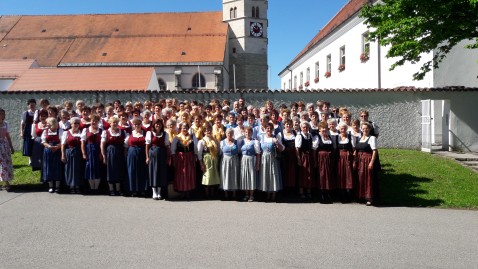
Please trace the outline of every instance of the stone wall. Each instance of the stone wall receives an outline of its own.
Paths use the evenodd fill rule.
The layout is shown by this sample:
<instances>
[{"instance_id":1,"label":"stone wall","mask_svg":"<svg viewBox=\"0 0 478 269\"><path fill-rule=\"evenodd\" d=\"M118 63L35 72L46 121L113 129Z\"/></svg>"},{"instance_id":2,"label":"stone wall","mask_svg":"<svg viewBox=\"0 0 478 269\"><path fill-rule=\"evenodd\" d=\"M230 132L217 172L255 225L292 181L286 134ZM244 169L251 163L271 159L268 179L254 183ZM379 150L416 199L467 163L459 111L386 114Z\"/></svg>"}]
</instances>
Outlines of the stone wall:
<instances>
[{"instance_id":1,"label":"stone wall","mask_svg":"<svg viewBox=\"0 0 478 269\"><path fill-rule=\"evenodd\" d=\"M251 93L243 92L205 93L189 93L185 92L177 93L109 92L73 92L21 93L0 93L0 106L6 110L15 148L20 150L21 140L19 136L19 129L22 111L26 110L26 101L30 98L40 99L47 98L53 104L60 104L67 100L75 101L79 99L83 100L89 105L99 102L107 103L119 98L122 102L133 101L158 100L162 98L175 98L179 100L196 100L200 102L207 102L212 99L223 99L236 100L241 96L245 98L247 104L251 104L255 106L262 106L268 100L272 100L277 106L283 103L289 104L293 101L303 101L307 103L315 103L318 99L330 101L333 106L346 106L353 112L353 118L357 118L360 109L367 109L370 113L370 119L376 122L380 127L380 133L379 146L383 148L396 148L419 149L421 145L421 99L451 99L452 112L451 114L452 130L455 142L454 149L468 151L478 151L478 121L474 120L466 105L478 101L478 92L449 92L435 93L413 92L394 92L390 91L380 92L347 92L343 91L311 92L274 92L270 91Z\"/></svg>"}]
</instances>

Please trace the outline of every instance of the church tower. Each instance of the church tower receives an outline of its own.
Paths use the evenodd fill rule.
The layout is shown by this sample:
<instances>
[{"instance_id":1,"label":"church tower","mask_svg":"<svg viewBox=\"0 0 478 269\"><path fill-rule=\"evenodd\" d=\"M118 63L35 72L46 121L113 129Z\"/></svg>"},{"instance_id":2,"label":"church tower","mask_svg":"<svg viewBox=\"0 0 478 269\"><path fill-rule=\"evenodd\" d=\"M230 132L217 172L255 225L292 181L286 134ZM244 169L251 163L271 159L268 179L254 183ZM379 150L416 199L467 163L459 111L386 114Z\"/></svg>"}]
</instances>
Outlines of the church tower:
<instances>
[{"instance_id":1,"label":"church tower","mask_svg":"<svg viewBox=\"0 0 478 269\"><path fill-rule=\"evenodd\" d=\"M228 69L229 67L230 89L244 89L268 89L268 66L267 62L268 40L268 0L223 0L223 21L229 24L229 38L228 42L229 62Z\"/></svg>"}]
</instances>

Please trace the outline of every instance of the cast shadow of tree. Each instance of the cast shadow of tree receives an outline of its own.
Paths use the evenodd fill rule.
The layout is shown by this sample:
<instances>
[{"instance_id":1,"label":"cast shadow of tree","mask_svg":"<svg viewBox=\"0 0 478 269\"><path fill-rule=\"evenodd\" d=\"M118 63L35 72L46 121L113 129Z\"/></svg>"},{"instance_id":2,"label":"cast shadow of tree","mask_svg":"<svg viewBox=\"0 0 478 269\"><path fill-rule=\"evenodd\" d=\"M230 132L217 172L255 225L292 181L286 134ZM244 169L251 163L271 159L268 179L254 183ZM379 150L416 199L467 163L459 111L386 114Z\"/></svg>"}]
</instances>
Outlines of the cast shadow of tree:
<instances>
[{"instance_id":1,"label":"cast shadow of tree","mask_svg":"<svg viewBox=\"0 0 478 269\"><path fill-rule=\"evenodd\" d=\"M434 181L433 179L413 176L409 174L394 174L395 169L389 164L382 164L382 171L380 175L380 206L387 207L399 207L403 206L408 207L431 207L443 205L444 200L440 199L428 199L417 197L417 195L429 193L427 191L420 188L420 184Z\"/></svg>"}]
</instances>

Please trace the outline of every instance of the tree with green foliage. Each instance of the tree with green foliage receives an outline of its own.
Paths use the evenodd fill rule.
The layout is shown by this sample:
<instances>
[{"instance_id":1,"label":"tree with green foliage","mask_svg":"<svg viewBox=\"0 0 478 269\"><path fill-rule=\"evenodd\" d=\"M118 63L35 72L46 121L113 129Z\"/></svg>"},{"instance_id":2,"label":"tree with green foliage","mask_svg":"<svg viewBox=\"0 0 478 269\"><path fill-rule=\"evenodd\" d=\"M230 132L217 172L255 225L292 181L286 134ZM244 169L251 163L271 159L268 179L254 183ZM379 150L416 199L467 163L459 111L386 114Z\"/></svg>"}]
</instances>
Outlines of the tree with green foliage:
<instances>
[{"instance_id":1,"label":"tree with green foliage","mask_svg":"<svg viewBox=\"0 0 478 269\"><path fill-rule=\"evenodd\" d=\"M399 59L389 68L391 70L408 62L414 63L420 61L422 53L434 52L432 60L423 64L418 72L413 75L413 80L421 80L432 68L437 69L440 63L455 45L464 40L471 41L465 48L474 49L478 48L478 0L383 0L379 1L372 1L362 9L360 17L365 18L365 23L370 30L369 38L373 41L377 41L384 46L391 46L386 57L395 57Z\"/></svg>"}]
</instances>

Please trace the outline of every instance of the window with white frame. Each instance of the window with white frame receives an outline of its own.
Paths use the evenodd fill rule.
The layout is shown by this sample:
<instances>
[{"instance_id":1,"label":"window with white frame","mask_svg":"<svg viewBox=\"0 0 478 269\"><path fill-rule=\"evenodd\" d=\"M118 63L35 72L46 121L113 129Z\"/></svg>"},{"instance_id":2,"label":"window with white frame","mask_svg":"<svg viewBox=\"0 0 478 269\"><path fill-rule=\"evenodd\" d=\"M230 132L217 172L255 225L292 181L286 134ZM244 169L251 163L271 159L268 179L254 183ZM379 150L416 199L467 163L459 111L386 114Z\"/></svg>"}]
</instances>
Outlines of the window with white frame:
<instances>
[{"instance_id":1,"label":"window with white frame","mask_svg":"<svg viewBox=\"0 0 478 269\"><path fill-rule=\"evenodd\" d=\"M310 68L307 68L306 71L306 82L309 82L310 80Z\"/></svg>"},{"instance_id":2,"label":"window with white frame","mask_svg":"<svg viewBox=\"0 0 478 269\"><path fill-rule=\"evenodd\" d=\"M320 75L320 67L319 62L316 62L315 65L315 76L317 79Z\"/></svg>"},{"instance_id":3,"label":"window with white frame","mask_svg":"<svg viewBox=\"0 0 478 269\"><path fill-rule=\"evenodd\" d=\"M340 49L340 63L338 64L345 66L345 62L346 64L345 59L346 59L345 56L345 46L342 46Z\"/></svg>"},{"instance_id":4,"label":"window with white frame","mask_svg":"<svg viewBox=\"0 0 478 269\"><path fill-rule=\"evenodd\" d=\"M286 83L284 81L283 86L284 91L286 88Z\"/></svg>"},{"instance_id":5,"label":"window with white frame","mask_svg":"<svg viewBox=\"0 0 478 269\"><path fill-rule=\"evenodd\" d=\"M370 48L369 33L368 31L362 34L362 53L367 54L365 55L369 56Z\"/></svg>"},{"instance_id":6,"label":"window with white frame","mask_svg":"<svg viewBox=\"0 0 478 269\"><path fill-rule=\"evenodd\" d=\"M330 54L326 56L327 72L331 72L331 56Z\"/></svg>"},{"instance_id":7,"label":"window with white frame","mask_svg":"<svg viewBox=\"0 0 478 269\"><path fill-rule=\"evenodd\" d=\"M303 84L303 72L300 72L300 84L298 85L302 86Z\"/></svg>"},{"instance_id":8,"label":"window with white frame","mask_svg":"<svg viewBox=\"0 0 478 269\"><path fill-rule=\"evenodd\" d=\"M292 88L292 80L290 79L288 80L289 86L290 91Z\"/></svg>"},{"instance_id":9,"label":"window with white frame","mask_svg":"<svg viewBox=\"0 0 478 269\"><path fill-rule=\"evenodd\" d=\"M294 76L294 89L297 89L297 76Z\"/></svg>"}]
</instances>

